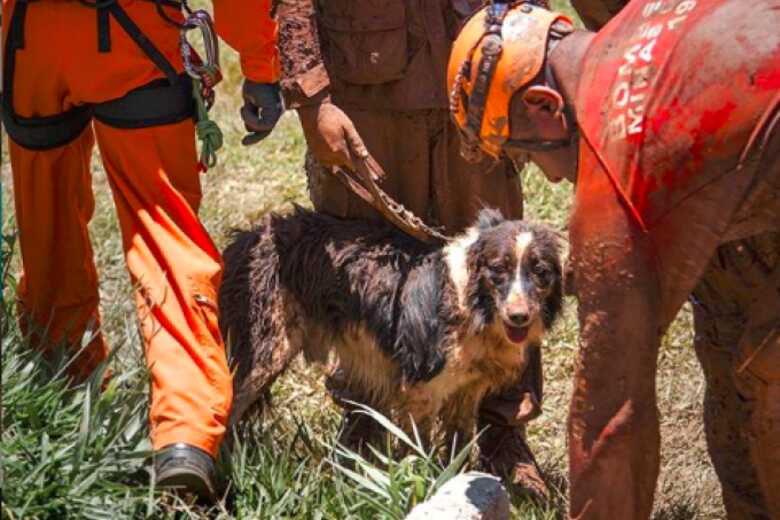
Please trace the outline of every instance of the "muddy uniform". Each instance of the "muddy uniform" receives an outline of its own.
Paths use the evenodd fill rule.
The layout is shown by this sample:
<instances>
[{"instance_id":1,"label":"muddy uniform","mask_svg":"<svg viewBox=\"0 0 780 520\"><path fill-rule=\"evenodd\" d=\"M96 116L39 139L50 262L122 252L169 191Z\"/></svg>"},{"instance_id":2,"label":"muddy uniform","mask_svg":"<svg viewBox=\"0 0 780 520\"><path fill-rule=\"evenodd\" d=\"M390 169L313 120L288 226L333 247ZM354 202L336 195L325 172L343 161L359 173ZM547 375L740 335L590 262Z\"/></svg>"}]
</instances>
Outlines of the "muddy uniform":
<instances>
[{"instance_id":1,"label":"muddy uniform","mask_svg":"<svg viewBox=\"0 0 780 520\"><path fill-rule=\"evenodd\" d=\"M522 218L522 194L519 176L512 165L506 161L469 164L460 156L458 136L449 119L445 75L449 49L461 21L480 1L454 0L378 0L357 2L353 0L282 0L277 7L283 97L289 109L331 100L349 116L370 152L387 172L382 188L429 224L444 226L448 233L457 233L472 223L479 209L484 206L496 207L510 218ZM375 211L344 188L336 178L307 153L306 167L311 198L316 209L343 217L381 218ZM518 388L483 405L483 419L489 424L513 425L525 422L530 408L536 410L541 396L540 360L536 373L527 375L534 388L530 393ZM511 428L492 428L491 455L510 433Z\"/></svg>"},{"instance_id":2,"label":"muddy uniform","mask_svg":"<svg viewBox=\"0 0 780 520\"><path fill-rule=\"evenodd\" d=\"M382 188L429 223L445 226L448 232L458 232L472 223L478 209L483 206L497 207L508 217L522 217L522 197L519 177L511 165L505 162L470 165L460 157L458 138L449 121L445 71L449 48L463 15L468 11L468 1L454 2L467 11L459 14L449 1L391 0L356 2L345 0L323 0L316 7L311 0L287 0L278 7L281 58L283 66L282 89L288 109L316 103L328 97L351 118L368 148L389 175ZM374 210L346 191L336 179L310 160L307 165L312 201L318 209L342 216L378 218Z\"/></svg>"},{"instance_id":3,"label":"muddy uniform","mask_svg":"<svg viewBox=\"0 0 780 520\"><path fill-rule=\"evenodd\" d=\"M778 3L762 2L751 7L749 20L739 2L689 0L665 2L637 2L631 4L600 32L589 49L577 104L582 136L577 201L587 219L600 219L589 208L604 204L605 190L616 190L625 209L654 241L653 255L660 268L660 301L673 302L692 288L697 352L706 377L705 422L709 451L723 487L724 502L730 518L765 518L778 514L779 414L777 407L780 376L780 297L780 236L777 232L778 110L780 82L780 41L776 35ZM620 449L616 440L599 448L599 460L588 460L592 431L582 420L598 423L611 404L602 402L603 410L589 411L582 407L594 387L598 363L586 348L580 363L580 376L572 407L572 515L593 516L617 506L601 493L612 479L604 472L600 478L588 477L593 466L613 464L608 454ZM654 482L639 475L630 485L639 487L638 500L651 495ZM706 268L694 255L697 250L709 258L712 244L738 238L719 247ZM693 241L674 239L681 229L702 229ZM625 504L618 507L646 509L645 503ZM714 40L712 34L726 34L728 43ZM657 311L667 319L672 303ZM691 287L698 271L704 273L697 287ZM645 449L654 442L642 432ZM573 217L573 229L582 225ZM716 236L704 229L718 230Z\"/></svg>"},{"instance_id":4,"label":"muddy uniform","mask_svg":"<svg viewBox=\"0 0 780 520\"><path fill-rule=\"evenodd\" d=\"M734 378L734 369L740 356L738 344L745 330L755 290L762 286L780 261L780 233L768 232L746 239L733 241L719 247L715 256L690 298L693 305L695 334L694 345L707 382L704 404L704 419L709 452L722 486L724 505L730 518L768 518L754 466L747 463L750 459L746 426L752 413L751 391ZM620 0L573 0L572 3L588 29L599 30L629 2Z\"/></svg>"}]
</instances>

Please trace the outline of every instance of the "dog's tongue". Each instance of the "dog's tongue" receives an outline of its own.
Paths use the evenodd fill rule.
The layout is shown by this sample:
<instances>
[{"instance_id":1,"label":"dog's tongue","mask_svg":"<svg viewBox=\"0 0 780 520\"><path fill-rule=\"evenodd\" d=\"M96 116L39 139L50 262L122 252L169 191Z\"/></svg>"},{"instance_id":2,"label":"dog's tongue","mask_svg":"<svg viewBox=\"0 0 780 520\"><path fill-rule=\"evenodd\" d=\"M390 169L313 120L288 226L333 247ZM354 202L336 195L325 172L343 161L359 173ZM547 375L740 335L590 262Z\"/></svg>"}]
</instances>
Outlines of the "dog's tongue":
<instances>
[{"instance_id":1,"label":"dog's tongue","mask_svg":"<svg viewBox=\"0 0 780 520\"><path fill-rule=\"evenodd\" d=\"M507 335L511 341L515 343L519 343L523 342L526 338L528 333L528 327L515 327L505 324Z\"/></svg>"}]
</instances>

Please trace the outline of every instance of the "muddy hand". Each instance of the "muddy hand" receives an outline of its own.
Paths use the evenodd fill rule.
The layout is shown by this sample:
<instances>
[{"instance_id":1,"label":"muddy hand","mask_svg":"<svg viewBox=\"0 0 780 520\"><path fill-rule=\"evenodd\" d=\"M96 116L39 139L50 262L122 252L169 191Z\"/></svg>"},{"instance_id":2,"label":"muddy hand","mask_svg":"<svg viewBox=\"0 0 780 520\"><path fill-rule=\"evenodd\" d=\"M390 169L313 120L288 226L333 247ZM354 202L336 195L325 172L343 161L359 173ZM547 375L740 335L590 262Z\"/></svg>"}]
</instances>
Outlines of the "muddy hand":
<instances>
[{"instance_id":1,"label":"muddy hand","mask_svg":"<svg viewBox=\"0 0 780 520\"><path fill-rule=\"evenodd\" d=\"M300 107L298 111L309 150L320 164L328 168L341 167L354 171L356 166L355 162L363 161L370 157L366 148L351 119L337 106L328 102L320 104Z\"/></svg>"},{"instance_id":2,"label":"muddy hand","mask_svg":"<svg viewBox=\"0 0 780 520\"><path fill-rule=\"evenodd\" d=\"M356 170L363 174L368 174L374 182L381 182L386 176L386 174L382 168L361 142L359 149L351 148L352 161L355 166Z\"/></svg>"},{"instance_id":3,"label":"muddy hand","mask_svg":"<svg viewBox=\"0 0 780 520\"><path fill-rule=\"evenodd\" d=\"M242 92L244 103L240 111L246 129L248 133L242 140L242 144L246 146L259 142L270 134L283 112L282 100L278 83L270 84L254 82L250 80L245 80L243 85Z\"/></svg>"}]
</instances>

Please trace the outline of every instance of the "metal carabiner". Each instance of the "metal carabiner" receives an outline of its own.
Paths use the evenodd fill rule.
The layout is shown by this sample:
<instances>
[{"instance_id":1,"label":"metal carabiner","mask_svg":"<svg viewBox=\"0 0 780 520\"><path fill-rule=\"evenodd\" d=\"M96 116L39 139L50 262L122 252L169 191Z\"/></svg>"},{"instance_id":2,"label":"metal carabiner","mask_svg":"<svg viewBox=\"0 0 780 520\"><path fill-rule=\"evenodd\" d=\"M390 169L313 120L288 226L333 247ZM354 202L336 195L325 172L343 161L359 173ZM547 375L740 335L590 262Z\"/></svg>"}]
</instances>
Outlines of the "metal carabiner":
<instances>
[{"instance_id":1,"label":"metal carabiner","mask_svg":"<svg viewBox=\"0 0 780 520\"><path fill-rule=\"evenodd\" d=\"M202 82L204 87L211 89L217 84L221 77L219 58L219 43L210 14L203 10L196 10L188 14L180 31L180 46L183 58L185 71L191 77ZM200 58L194 48L187 39L187 32L193 29L200 29L205 51L205 61Z\"/></svg>"}]
</instances>

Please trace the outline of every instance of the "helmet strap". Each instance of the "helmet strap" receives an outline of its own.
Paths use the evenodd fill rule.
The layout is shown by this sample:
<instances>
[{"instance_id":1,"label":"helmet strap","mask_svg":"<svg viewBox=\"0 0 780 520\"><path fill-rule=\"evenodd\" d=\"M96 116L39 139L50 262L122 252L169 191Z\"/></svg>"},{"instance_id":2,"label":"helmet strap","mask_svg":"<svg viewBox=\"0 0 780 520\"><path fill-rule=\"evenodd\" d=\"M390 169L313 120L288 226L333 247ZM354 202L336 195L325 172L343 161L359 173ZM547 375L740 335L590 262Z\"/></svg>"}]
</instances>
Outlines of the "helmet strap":
<instances>
[{"instance_id":1,"label":"helmet strap","mask_svg":"<svg viewBox=\"0 0 780 520\"><path fill-rule=\"evenodd\" d=\"M566 138L555 140L515 139L507 139L503 145L506 146L523 149L529 151L552 151L570 146L576 139L579 134L578 126L570 105L568 103L564 103L562 111L569 134ZM544 79L547 86L560 93L560 89L549 62L549 57L550 53L560 41L560 39L551 40L544 62Z\"/></svg>"},{"instance_id":2,"label":"helmet strap","mask_svg":"<svg viewBox=\"0 0 780 520\"><path fill-rule=\"evenodd\" d=\"M482 37L484 41L482 48L482 55L480 61L477 65L477 72L472 93L469 98L466 123L462 133L470 141L478 143L480 138L484 113L488 94L502 50L502 41L501 32L504 18L510 7L505 3L501 2L488 5L485 23L485 32Z\"/></svg>"}]
</instances>

